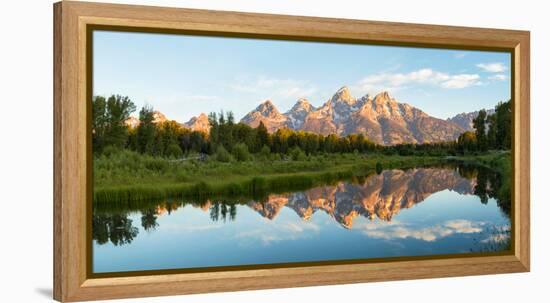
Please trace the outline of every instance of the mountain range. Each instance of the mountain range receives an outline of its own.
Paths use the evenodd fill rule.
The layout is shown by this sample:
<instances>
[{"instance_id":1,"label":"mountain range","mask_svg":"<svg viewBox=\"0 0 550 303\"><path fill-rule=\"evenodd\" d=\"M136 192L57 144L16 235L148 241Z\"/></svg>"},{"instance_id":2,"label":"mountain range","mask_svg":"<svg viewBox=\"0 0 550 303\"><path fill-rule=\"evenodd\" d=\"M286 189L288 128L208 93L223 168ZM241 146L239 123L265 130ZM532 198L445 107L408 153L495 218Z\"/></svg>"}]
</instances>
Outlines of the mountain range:
<instances>
[{"instance_id":1,"label":"mountain range","mask_svg":"<svg viewBox=\"0 0 550 303\"><path fill-rule=\"evenodd\" d=\"M301 218L307 221L318 211L324 212L346 229L352 228L355 218L362 216L372 220L376 218L388 222L401 211L412 207L420 203L435 193L446 190L450 190L463 195L473 195L477 181L467 179L461 176L458 171L433 168L419 168L405 171L399 170L387 170L378 175L369 176L364 183L356 184L341 182L331 185L317 187L301 192L286 194L270 194L265 201L250 201L246 205L263 217L273 221L285 207L291 209ZM207 204L198 206L207 212L211 206L209 201Z\"/></svg>"},{"instance_id":2,"label":"mountain range","mask_svg":"<svg viewBox=\"0 0 550 303\"><path fill-rule=\"evenodd\" d=\"M465 130L472 131L473 129L473 120L478 116L479 112L480 111L475 111L473 112L465 113L461 113L454 116L455 117L449 118L447 120L448 122L452 122L465 129ZM495 113L495 109L488 109L486 111L488 115L491 115Z\"/></svg>"},{"instance_id":3,"label":"mountain range","mask_svg":"<svg viewBox=\"0 0 550 303\"><path fill-rule=\"evenodd\" d=\"M415 107L398 101L385 91L373 96L368 95L358 98L353 97L348 88L344 86L323 104L319 107L314 107L306 98L300 98L291 109L282 114L270 100L266 100L243 117L240 122L255 128L262 122L271 134L282 128L306 131L324 135L335 134L339 136L345 136L351 134L363 134L373 142L384 145L391 145L405 143L427 143L456 140L460 134L468 130L472 130L472 120L477 116L478 112L462 113L445 120L434 117ZM186 128L198 131L208 132L209 128L208 118L206 114L201 114L180 125ZM138 126L139 122L135 117L131 117L126 123L132 127ZM155 121L161 121L167 118L159 112L155 112Z\"/></svg>"}]
</instances>

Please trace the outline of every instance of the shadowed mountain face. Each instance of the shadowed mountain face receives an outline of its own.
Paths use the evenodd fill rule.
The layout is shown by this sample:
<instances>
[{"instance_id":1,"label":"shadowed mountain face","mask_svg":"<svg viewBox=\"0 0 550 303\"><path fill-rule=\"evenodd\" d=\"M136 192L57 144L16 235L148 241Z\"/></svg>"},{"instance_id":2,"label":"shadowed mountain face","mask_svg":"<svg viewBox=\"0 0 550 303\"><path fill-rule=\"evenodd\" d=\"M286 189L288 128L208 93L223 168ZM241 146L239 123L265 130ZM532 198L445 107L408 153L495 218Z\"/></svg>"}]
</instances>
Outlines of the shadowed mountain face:
<instances>
[{"instance_id":1,"label":"shadowed mountain face","mask_svg":"<svg viewBox=\"0 0 550 303\"><path fill-rule=\"evenodd\" d=\"M453 117L447 119L446 121L454 123L466 130L470 131L474 130L473 125L473 120L478 116L479 112L480 111L475 111L467 113L462 113L458 114ZM487 111L486 109L487 115L491 115L495 113L495 109L488 109Z\"/></svg>"},{"instance_id":2,"label":"shadowed mountain face","mask_svg":"<svg viewBox=\"0 0 550 303\"><path fill-rule=\"evenodd\" d=\"M391 170L385 171L379 175L369 176L363 184L355 184L340 182L334 186L326 186L313 188L304 192L278 195L270 195L266 202L249 202L249 206L263 216L271 220L275 218L284 206L293 209L303 220L308 220L316 211L324 211L345 228L351 228L355 217L363 216L373 220L375 216L384 221L391 221L392 217L404 209L409 208L423 201L434 193L445 190L451 190L461 194L473 194L477 182L461 177L458 171L433 168L421 168L406 171L398 170Z\"/></svg>"}]
</instances>

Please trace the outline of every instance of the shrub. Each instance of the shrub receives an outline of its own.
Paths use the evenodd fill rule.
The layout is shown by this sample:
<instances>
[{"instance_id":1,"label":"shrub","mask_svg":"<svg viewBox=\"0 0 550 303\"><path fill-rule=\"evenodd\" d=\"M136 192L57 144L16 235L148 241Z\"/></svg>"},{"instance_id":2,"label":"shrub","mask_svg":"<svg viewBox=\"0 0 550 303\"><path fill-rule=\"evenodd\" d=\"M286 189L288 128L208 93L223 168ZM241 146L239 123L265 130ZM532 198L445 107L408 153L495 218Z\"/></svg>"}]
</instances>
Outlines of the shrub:
<instances>
[{"instance_id":1,"label":"shrub","mask_svg":"<svg viewBox=\"0 0 550 303\"><path fill-rule=\"evenodd\" d=\"M273 153L269 155L268 159L272 161L279 161L283 159L283 158L282 154L277 153Z\"/></svg>"},{"instance_id":2,"label":"shrub","mask_svg":"<svg viewBox=\"0 0 550 303\"><path fill-rule=\"evenodd\" d=\"M170 144L166 149L165 154L166 156L176 158L180 158L183 156L183 152L180 147L176 144Z\"/></svg>"},{"instance_id":3,"label":"shrub","mask_svg":"<svg viewBox=\"0 0 550 303\"><path fill-rule=\"evenodd\" d=\"M304 152L298 147L295 147L290 150L290 155L293 161L303 161L307 158Z\"/></svg>"},{"instance_id":4,"label":"shrub","mask_svg":"<svg viewBox=\"0 0 550 303\"><path fill-rule=\"evenodd\" d=\"M238 161L246 161L250 160L250 154L248 148L245 144L241 143L239 143L234 146L232 151L233 155L234 158Z\"/></svg>"},{"instance_id":5,"label":"shrub","mask_svg":"<svg viewBox=\"0 0 550 303\"><path fill-rule=\"evenodd\" d=\"M166 160L158 158L146 158L144 162L145 166L148 170L151 170L160 172L164 172L166 171L168 167L168 163Z\"/></svg>"},{"instance_id":6,"label":"shrub","mask_svg":"<svg viewBox=\"0 0 550 303\"><path fill-rule=\"evenodd\" d=\"M258 158L261 160L265 160L263 161L270 159L271 153L271 151L269 147L265 145L261 148L261 149L259 153Z\"/></svg>"},{"instance_id":7,"label":"shrub","mask_svg":"<svg viewBox=\"0 0 550 303\"><path fill-rule=\"evenodd\" d=\"M216 149L215 159L220 162L230 162L233 160L231 154L221 145Z\"/></svg>"},{"instance_id":8,"label":"shrub","mask_svg":"<svg viewBox=\"0 0 550 303\"><path fill-rule=\"evenodd\" d=\"M107 157L112 156L118 154L122 152L122 149L118 147L111 145L104 148L101 154L107 156Z\"/></svg>"}]
</instances>

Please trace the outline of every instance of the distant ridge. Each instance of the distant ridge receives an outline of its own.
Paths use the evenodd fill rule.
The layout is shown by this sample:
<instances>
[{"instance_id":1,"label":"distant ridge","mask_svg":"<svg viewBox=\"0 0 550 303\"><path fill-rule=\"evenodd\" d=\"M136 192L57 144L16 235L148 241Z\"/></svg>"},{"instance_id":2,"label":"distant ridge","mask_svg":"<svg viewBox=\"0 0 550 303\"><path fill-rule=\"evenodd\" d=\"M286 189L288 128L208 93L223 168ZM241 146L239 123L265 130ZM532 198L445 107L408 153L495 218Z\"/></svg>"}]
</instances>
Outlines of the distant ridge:
<instances>
[{"instance_id":1,"label":"distant ridge","mask_svg":"<svg viewBox=\"0 0 550 303\"><path fill-rule=\"evenodd\" d=\"M390 145L404 143L424 143L455 140L465 129L453 122L440 119L430 116L421 110L405 103L399 103L386 90L373 97L366 95L360 98L354 98L346 86L340 89L319 108L312 107L306 99L299 99L292 109L282 115L271 101L267 100L255 109L247 114L240 122L255 127L262 121L269 131L274 132L280 128L286 127L291 129L308 131L325 135L334 134L341 136L357 133L363 134L373 141L379 144Z\"/></svg>"},{"instance_id":2,"label":"distant ridge","mask_svg":"<svg viewBox=\"0 0 550 303\"><path fill-rule=\"evenodd\" d=\"M459 114L446 120L433 117L421 110L406 103L400 102L391 96L389 92L383 91L374 96L366 95L359 98L352 97L348 87L344 86L337 91L324 103L318 107L313 106L306 98L300 98L287 112L281 113L271 100L265 100L241 119L240 123L246 124L252 127L256 127L262 122L271 134L282 128L306 131L324 135L335 134L339 136L345 136L351 134L363 134L373 142L384 145L390 145L406 143L429 143L455 140L465 131L472 129L472 120L477 116L477 112ZM204 112L179 125L192 130L208 133L209 129L208 117ZM161 112L155 112L155 124L168 120ZM125 123L131 127L139 126L139 120L132 116ZM489 115L494 110L488 110Z\"/></svg>"}]
</instances>

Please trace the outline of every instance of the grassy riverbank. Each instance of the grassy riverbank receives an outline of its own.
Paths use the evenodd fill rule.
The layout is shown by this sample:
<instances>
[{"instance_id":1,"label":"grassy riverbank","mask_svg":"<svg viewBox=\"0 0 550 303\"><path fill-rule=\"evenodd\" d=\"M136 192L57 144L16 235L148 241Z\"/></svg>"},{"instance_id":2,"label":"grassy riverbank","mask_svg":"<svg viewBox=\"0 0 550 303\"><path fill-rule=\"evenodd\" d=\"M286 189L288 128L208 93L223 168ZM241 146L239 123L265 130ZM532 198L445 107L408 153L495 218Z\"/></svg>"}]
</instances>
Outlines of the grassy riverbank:
<instances>
[{"instance_id":1,"label":"grassy riverbank","mask_svg":"<svg viewBox=\"0 0 550 303\"><path fill-rule=\"evenodd\" d=\"M440 157L388 156L380 155L348 154L330 154L304 157L299 160L281 159L271 159L267 160L253 159L249 161L224 163L212 160L202 161L194 160L176 161L168 159L148 156L129 151L120 151L94 158L94 203L104 203L156 199L192 197L197 198L217 196L223 197L260 196L266 192L274 192L305 189L313 186L356 177L363 177L376 172L376 169L407 168L437 164L444 160Z\"/></svg>"},{"instance_id":2,"label":"grassy riverbank","mask_svg":"<svg viewBox=\"0 0 550 303\"><path fill-rule=\"evenodd\" d=\"M162 200L168 198L191 198L199 200L213 197L226 198L250 197L261 198L268 192L273 193L306 189L314 186L333 183L340 180L348 180L365 177L379 170L396 168L405 169L414 167L435 165L455 160L468 164L486 166L507 176L511 175L510 153L500 152L460 157L392 156L373 154L329 154L306 156L298 160L292 160L284 158L265 159L253 158L248 161L221 162L210 159L203 161L192 159L179 161L139 154L128 150L114 152L94 158L94 203L127 203L151 200ZM504 178L504 191L509 189L510 178Z\"/></svg>"},{"instance_id":3,"label":"grassy riverbank","mask_svg":"<svg viewBox=\"0 0 550 303\"><path fill-rule=\"evenodd\" d=\"M511 175L512 171L512 167L511 154L509 151L500 151L496 152L492 152L484 154L478 155L471 155L465 156L451 157L451 159L455 159L464 163L468 164L479 165L487 167L500 172L504 174Z\"/></svg>"}]
</instances>

